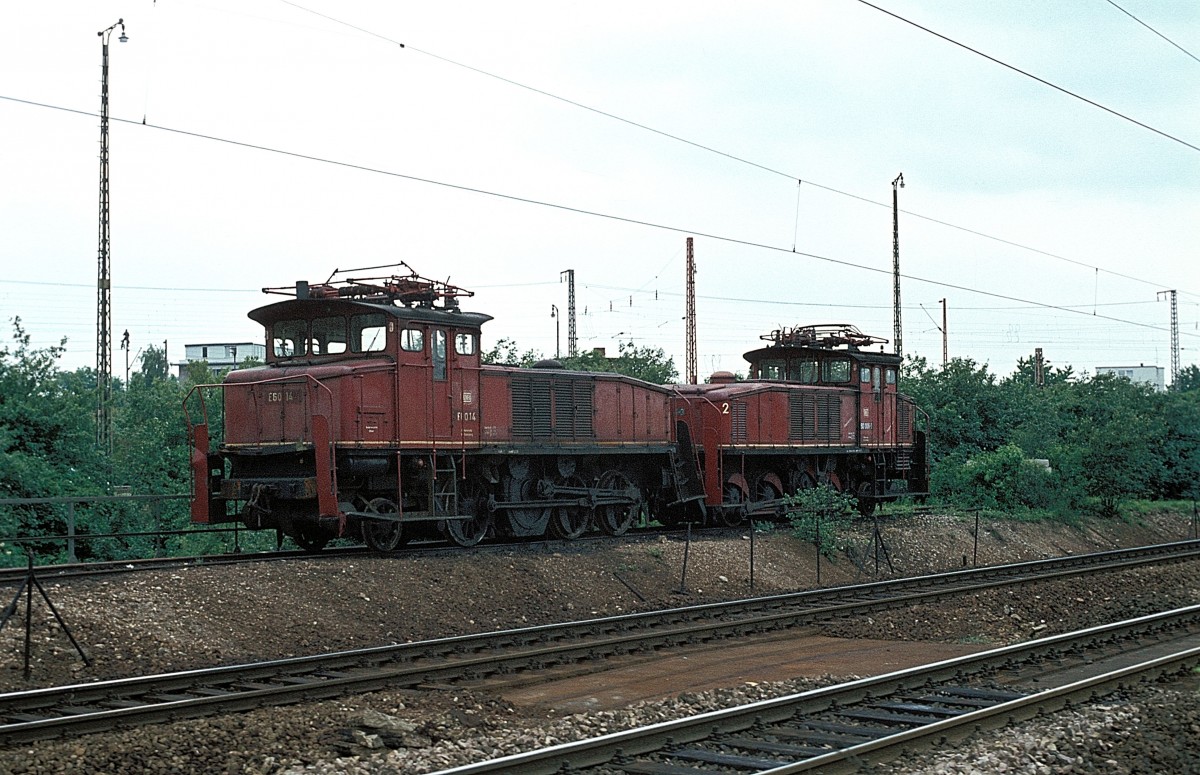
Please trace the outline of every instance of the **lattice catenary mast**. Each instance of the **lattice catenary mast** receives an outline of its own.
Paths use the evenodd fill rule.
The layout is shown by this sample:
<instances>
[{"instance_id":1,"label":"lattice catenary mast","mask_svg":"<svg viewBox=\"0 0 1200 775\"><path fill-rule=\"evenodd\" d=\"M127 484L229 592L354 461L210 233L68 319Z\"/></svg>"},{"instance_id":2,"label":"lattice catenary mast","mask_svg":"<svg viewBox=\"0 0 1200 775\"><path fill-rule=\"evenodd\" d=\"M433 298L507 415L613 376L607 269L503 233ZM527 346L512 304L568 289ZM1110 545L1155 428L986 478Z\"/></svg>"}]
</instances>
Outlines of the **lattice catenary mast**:
<instances>
[{"instance_id":1,"label":"lattice catenary mast","mask_svg":"<svg viewBox=\"0 0 1200 775\"><path fill-rule=\"evenodd\" d=\"M688 237L686 241L686 346L686 365L688 384L698 384L696 329L695 286L695 265L693 249L693 237Z\"/></svg>"},{"instance_id":2,"label":"lattice catenary mast","mask_svg":"<svg viewBox=\"0 0 1200 775\"><path fill-rule=\"evenodd\" d=\"M96 371L97 387L96 439L98 450L111 455L113 442L111 409L112 397L110 222L109 175L109 111L108 107L109 43L111 34L118 26L122 29L118 40L123 43L128 41L122 18L117 23L97 33L102 42L102 72L101 91L99 225L97 307Z\"/></svg>"},{"instance_id":3,"label":"lattice catenary mast","mask_svg":"<svg viewBox=\"0 0 1200 775\"><path fill-rule=\"evenodd\" d=\"M575 292L575 276L573 268L560 272L560 283L564 274L567 278L568 286L568 355L574 358L577 354L576 315Z\"/></svg>"},{"instance_id":4,"label":"lattice catenary mast","mask_svg":"<svg viewBox=\"0 0 1200 775\"><path fill-rule=\"evenodd\" d=\"M892 181L893 191L893 261L894 353L902 357L901 295L900 290L899 249L898 211L898 189L904 187L903 173L901 173Z\"/></svg>"},{"instance_id":5,"label":"lattice catenary mast","mask_svg":"<svg viewBox=\"0 0 1200 775\"><path fill-rule=\"evenodd\" d=\"M1160 300L1165 295L1169 297L1170 303L1170 325L1171 347L1171 384L1173 388L1177 385L1179 374L1180 351L1177 306L1177 290L1159 291L1157 296Z\"/></svg>"}]
</instances>

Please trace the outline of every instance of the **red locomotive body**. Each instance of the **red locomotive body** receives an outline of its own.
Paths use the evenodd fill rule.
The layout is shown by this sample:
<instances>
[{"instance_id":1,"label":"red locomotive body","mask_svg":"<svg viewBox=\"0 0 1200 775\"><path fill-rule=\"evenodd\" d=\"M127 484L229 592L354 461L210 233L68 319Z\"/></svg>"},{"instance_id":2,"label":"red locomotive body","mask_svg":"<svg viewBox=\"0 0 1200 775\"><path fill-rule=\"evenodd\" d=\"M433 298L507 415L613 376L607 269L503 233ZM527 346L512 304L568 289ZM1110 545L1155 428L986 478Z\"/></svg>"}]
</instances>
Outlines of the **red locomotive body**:
<instances>
[{"instance_id":1,"label":"red locomotive body","mask_svg":"<svg viewBox=\"0 0 1200 775\"><path fill-rule=\"evenodd\" d=\"M735 524L747 514L778 510L787 494L822 483L857 494L860 511L870 513L878 502L895 499L904 494L924 494L927 489L925 434L913 427L918 408L896 389L900 357L862 348L883 341L863 334L851 325L837 324L779 330L762 337L772 344L745 354L750 366L749 381L735 383L731 375L715 375L709 385L680 386L675 415L686 419L697 442L707 504L716 519Z\"/></svg>"},{"instance_id":2,"label":"red locomotive body","mask_svg":"<svg viewBox=\"0 0 1200 775\"><path fill-rule=\"evenodd\" d=\"M567 371L551 360L528 369L480 364L480 328L491 317L459 310L458 299L470 292L413 275L296 284L295 298L253 310L249 317L266 327L267 363L231 372L222 385L197 387L202 420L192 426L193 522L241 521L249 527L274 529L314 551L336 536L360 537L377 550L392 550L417 533L436 534L468 547L491 535L575 538L592 526L612 535L623 534L643 511L664 522L711 519L732 525L751 513L780 511L783 495L822 481L855 490L864 505L896 496L898 478L909 492L924 490L924 436L912 430L913 408L894 388L898 357L859 350L869 339L846 326L838 343L809 341L794 330L749 355L751 382L663 387L616 374ZM223 391L224 441L212 451L202 387Z\"/></svg>"}]
</instances>

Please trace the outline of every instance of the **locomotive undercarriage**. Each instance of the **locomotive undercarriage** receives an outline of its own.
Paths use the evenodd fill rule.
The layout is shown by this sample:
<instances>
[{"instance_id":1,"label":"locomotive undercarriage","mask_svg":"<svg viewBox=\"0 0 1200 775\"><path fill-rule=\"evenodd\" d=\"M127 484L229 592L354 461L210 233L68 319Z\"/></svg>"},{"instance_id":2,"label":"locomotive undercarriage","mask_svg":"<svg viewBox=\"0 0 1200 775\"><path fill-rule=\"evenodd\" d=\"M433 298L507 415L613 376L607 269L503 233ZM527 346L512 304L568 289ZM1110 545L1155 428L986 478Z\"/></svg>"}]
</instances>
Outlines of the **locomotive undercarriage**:
<instances>
[{"instance_id":1,"label":"locomotive undercarriage","mask_svg":"<svg viewBox=\"0 0 1200 775\"><path fill-rule=\"evenodd\" d=\"M215 477L213 485L225 503L240 503L239 511L225 520L239 520L252 529L274 529L308 551L318 551L335 537L359 538L377 551L393 551L414 538L443 538L461 546L473 546L489 536L512 538L546 536L571 540L592 529L614 536L624 534L641 518L654 512L673 513L680 508L679 497L662 495L672 482L673 456L661 454L500 455L469 453L354 452L337 456L338 516L320 514L310 455L230 457L230 475ZM290 476L259 476L267 470L289 472ZM700 509L697 496L684 505ZM213 513L225 514L224 505Z\"/></svg>"},{"instance_id":2,"label":"locomotive undercarriage","mask_svg":"<svg viewBox=\"0 0 1200 775\"><path fill-rule=\"evenodd\" d=\"M726 453L723 462L722 504L711 509L718 524L735 526L751 518L784 520L791 505L789 496L823 484L841 492L847 492L856 496L858 511L865 516L872 514L879 503L896 500L904 495L915 494L908 486L912 477L907 460L891 449L866 452L789 455L749 452Z\"/></svg>"},{"instance_id":3,"label":"locomotive undercarriage","mask_svg":"<svg viewBox=\"0 0 1200 775\"><path fill-rule=\"evenodd\" d=\"M620 536L642 518L672 525L687 522L734 527L754 518L784 520L790 507L789 495L823 484L857 495L860 513L871 514L877 504L906 495L904 462L889 451L798 455L751 451L726 452L722 461L722 504L703 507L698 496L680 491L679 461L674 454L509 454L358 451L337 456L338 516L320 514L310 454L300 451L284 455L232 457L231 476L213 481L223 500L242 502L237 518L251 529L274 529L308 551L318 551L335 537L359 538L376 551L393 551L414 538L444 539L468 548L487 538L553 537L570 541L593 529Z\"/></svg>"}]
</instances>

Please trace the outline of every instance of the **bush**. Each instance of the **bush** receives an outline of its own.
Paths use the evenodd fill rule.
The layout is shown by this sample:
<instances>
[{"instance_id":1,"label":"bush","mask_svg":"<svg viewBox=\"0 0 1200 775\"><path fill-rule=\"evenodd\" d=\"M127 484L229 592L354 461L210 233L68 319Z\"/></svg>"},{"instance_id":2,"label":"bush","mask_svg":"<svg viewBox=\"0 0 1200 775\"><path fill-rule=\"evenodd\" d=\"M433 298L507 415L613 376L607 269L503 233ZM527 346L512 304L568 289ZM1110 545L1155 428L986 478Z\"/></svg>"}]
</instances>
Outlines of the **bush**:
<instances>
[{"instance_id":1,"label":"bush","mask_svg":"<svg viewBox=\"0 0 1200 775\"><path fill-rule=\"evenodd\" d=\"M934 470L931 485L934 496L939 500L963 508L977 508L1018 512L1038 512L1051 515L1067 515L1075 504L1074 490L1059 473L1027 459L1019 446L1008 444L993 452L979 453L967 459L944 458Z\"/></svg>"},{"instance_id":2,"label":"bush","mask_svg":"<svg viewBox=\"0 0 1200 775\"><path fill-rule=\"evenodd\" d=\"M805 489L786 497L787 507L787 517L794 537L817 546L821 554L831 558L836 551L845 550L852 517L856 511L857 501L853 495L841 492L828 485L820 485L814 488Z\"/></svg>"}]
</instances>

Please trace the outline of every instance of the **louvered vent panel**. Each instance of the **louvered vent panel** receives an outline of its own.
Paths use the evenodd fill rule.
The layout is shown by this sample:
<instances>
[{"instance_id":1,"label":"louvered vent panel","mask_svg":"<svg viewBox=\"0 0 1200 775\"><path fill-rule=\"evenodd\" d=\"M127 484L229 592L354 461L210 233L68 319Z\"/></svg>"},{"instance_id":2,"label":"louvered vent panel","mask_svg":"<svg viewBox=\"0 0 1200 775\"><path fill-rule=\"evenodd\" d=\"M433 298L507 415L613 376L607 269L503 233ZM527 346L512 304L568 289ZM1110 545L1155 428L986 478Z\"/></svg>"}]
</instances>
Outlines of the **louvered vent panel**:
<instances>
[{"instance_id":1,"label":"louvered vent panel","mask_svg":"<svg viewBox=\"0 0 1200 775\"><path fill-rule=\"evenodd\" d=\"M803 442L838 442L841 437L840 419L841 399L835 395L820 395L790 394L789 399L789 440Z\"/></svg>"},{"instance_id":2,"label":"louvered vent panel","mask_svg":"<svg viewBox=\"0 0 1200 775\"><path fill-rule=\"evenodd\" d=\"M731 406L731 440L735 443L743 443L747 441L747 402L735 400Z\"/></svg>"},{"instance_id":3,"label":"louvered vent panel","mask_svg":"<svg viewBox=\"0 0 1200 775\"><path fill-rule=\"evenodd\" d=\"M558 437L572 437L574 433L574 418L573 381L560 381L553 384L554 404L554 421L553 436Z\"/></svg>"},{"instance_id":4,"label":"louvered vent panel","mask_svg":"<svg viewBox=\"0 0 1200 775\"><path fill-rule=\"evenodd\" d=\"M518 377L513 379L512 388L512 431L515 438L543 438L551 435L551 412L550 385L544 380L536 380Z\"/></svg>"},{"instance_id":5,"label":"louvered vent panel","mask_svg":"<svg viewBox=\"0 0 1200 775\"><path fill-rule=\"evenodd\" d=\"M817 436L818 440L829 442L837 442L840 438L840 408L841 402L839 396L821 395L817 401Z\"/></svg>"},{"instance_id":6,"label":"louvered vent panel","mask_svg":"<svg viewBox=\"0 0 1200 775\"><path fill-rule=\"evenodd\" d=\"M816 439L816 403L813 396L793 393L789 395L789 439L793 441L812 441Z\"/></svg>"},{"instance_id":7,"label":"louvered vent panel","mask_svg":"<svg viewBox=\"0 0 1200 775\"><path fill-rule=\"evenodd\" d=\"M590 380L579 380L574 383L574 401L575 405L574 420L574 436L578 438L591 438L595 437L594 428L594 403L595 383Z\"/></svg>"},{"instance_id":8,"label":"louvered vent panel","mask_svg":"<svg viewBox=\"0 0 1200 775\"><path fill-rule=\"evenodd\" d=\"M534 438L546 438L552 436L551 405L551 386L547 380L535 380L531 382L532 428Z\"/></svg>"},{"instance_id":9,"label":"louvered vent panel","mask_svg":"<svg viewBox=\"0 0 1200 775\"><path fill-rule=\"evenodd\" d=\"M512 383L512 432L514 437L521 438L530 438L532 434L532 406L530 381L526 378L513 378Z\"/></svg>"},{"instance_id":10,"label":"louvered vent panel","mask_svg":"<svg viewBox=\"0 0 1200 775\"><path fill-rule=\"evenodd\" d=\"M906 402L900 400L897 404L897 427L898 439L905 440L912 438L912 424L913 420L911 406Z\"/></svg>"}]
</instances>

